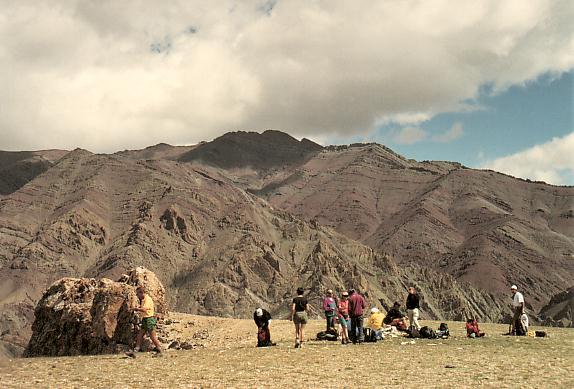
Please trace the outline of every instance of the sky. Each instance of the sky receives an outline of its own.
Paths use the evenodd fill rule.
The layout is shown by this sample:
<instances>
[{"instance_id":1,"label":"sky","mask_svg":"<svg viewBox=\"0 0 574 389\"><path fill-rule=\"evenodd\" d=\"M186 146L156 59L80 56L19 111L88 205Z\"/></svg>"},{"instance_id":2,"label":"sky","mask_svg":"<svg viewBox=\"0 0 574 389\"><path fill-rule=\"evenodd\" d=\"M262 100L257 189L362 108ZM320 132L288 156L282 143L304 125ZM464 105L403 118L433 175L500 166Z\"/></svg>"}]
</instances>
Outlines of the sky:
<instances>
[{"instance_id":1,"label":"sky","mask_svg":"<svg viewBox=\"0 0 574 389\"><path fill-rule=\"evenodd\" d=\"M391 0L352 2L339 0L171 1L132 0L66 1L0 0L0 150L25 150L82 147L99 153L138 148L158 143L189 144L212 139L228 131L278 129L325 144L375 141L383 143L412 159L456 160L470 167L495 169L512 175L564 185L574 185L574 6L570 0L456 0Z\"/></svg>"}]
</instances>

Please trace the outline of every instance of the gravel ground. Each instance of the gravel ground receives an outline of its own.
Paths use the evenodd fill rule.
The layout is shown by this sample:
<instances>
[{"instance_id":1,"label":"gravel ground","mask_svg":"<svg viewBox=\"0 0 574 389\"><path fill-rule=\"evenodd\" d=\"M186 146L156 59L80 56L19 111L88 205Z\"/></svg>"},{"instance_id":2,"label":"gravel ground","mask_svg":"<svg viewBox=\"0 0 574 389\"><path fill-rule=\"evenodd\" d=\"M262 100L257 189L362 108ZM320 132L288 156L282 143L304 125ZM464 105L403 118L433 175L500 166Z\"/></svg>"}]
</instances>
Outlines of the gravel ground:
<instances>
[{"instance_id":1,"label":"gravel ground","mask_svg":"<svg viewBox=\"0 0 574 389\"><path fill-rule=\"evenodd\" d=\"M255 348L255 330L252 321L211 318L177 314L169 330L184 336L209 333L202 348L191 350L167 350L160 358L148 353L141 353L134 359L119 355L18 359L0 362L1 387L6 388L187 388L226 387L268 387L281 388L304 387L338 388L347 387L497 387L574 388L574 331L570 329L544 328L549 334L549 338L511 337L501 335L509 328L505 325L484 324L480 328L487 332L487 337L480 339L467 339L464 335L464 323L448 322L452 335L448 340L412 340L402 337L390 338L376 344L342 345L338 342L307 341L301 349L293 349L293 324L287 321L272 321L272 336L279 345L268 348ZM312 321L307 328L311 338L322 329L323 321ZM427 322L422 323L437 329L439 322Z\"/></svg>"}]
</instances>

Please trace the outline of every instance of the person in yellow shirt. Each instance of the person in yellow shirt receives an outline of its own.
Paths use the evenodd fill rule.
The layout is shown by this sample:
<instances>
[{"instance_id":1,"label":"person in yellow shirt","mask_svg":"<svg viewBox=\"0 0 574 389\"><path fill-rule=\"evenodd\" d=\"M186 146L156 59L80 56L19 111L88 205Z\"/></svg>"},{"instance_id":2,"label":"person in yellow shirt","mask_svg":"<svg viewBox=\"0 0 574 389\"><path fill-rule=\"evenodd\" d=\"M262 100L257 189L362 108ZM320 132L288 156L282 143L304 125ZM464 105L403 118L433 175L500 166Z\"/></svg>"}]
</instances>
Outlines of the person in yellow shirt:
<instances>
[{"instance_id":1,"label":"person in yellow shirt","mask_svg":"<svg viewBox=\"0 0 574 389\"><path fill-rule=\"evenodd\" d=\"M382 332L383 322L385 316L378 308L374 307L371 310L371 314L367 322L366 328L370 329L371 337L373 341L380 340L384 339Z\"/></svg>"},{"instance_id":2,"label":"person in yellow shirt","mask_svg":"<svg viewBox=\"0 0 574 389\"><path fill-rule=\"evenodd\" d=\"M132 311L141 313L142 320L141 321L141 326L136 339L136 345L135 350L136 352L140 351L144 335L147 333L151 340L155 346L155 350L157 353L161 353L161 347L157 336L156 329L157 321L155 315L155 309L153 300L149 295L145 293L145 289L141 286L139 286L136 291L139 302L139 307L134 307ZM132 356L136 356L132 352Z\"/></svg>"}]
</instances>

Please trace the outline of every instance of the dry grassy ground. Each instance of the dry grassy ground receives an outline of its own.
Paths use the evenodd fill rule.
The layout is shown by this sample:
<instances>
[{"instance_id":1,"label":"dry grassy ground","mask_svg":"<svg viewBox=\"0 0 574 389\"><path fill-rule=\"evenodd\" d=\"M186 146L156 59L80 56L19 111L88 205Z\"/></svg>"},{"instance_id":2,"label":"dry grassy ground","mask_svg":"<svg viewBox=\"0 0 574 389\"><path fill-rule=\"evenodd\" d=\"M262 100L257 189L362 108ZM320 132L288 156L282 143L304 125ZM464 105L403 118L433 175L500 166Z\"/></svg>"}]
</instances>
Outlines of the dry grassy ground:
<instances>
[{"instance_id":1,"label":"dry grassy ground","mask_svg":"<svg viewBox=\"0 0 574 389\"><path fill-rule=\"evenodd\" d=\"M188 388L213 387L307 387L311 388L374 387L498 387L574 388L574 332L570 329L544 328L549 334L549 338L515 337L502 336L508 326L487 324L481 326L489 335L485 338L472 340L464 337L464 323L449 321L452 337L447 340L411 340L400 337L373 344L343 346L339 343L310 341L301 349L294 349L292 323L285 321L273 321L272 336L278 347L255 349L255 330L252 321L221 319L175 314L179 323L171 326L171 330L188 336L205 328L211 328L205 348L186 351L168 350L160 359L143 352L134 360L121 355L20 359L2 362L0 369L1 387L64 388ZM308 334L314 336L323 326L323 321L314 321L308 325ZM434 328L439 325L435 322L424 322Z\"/></svg>"}]
</instances>

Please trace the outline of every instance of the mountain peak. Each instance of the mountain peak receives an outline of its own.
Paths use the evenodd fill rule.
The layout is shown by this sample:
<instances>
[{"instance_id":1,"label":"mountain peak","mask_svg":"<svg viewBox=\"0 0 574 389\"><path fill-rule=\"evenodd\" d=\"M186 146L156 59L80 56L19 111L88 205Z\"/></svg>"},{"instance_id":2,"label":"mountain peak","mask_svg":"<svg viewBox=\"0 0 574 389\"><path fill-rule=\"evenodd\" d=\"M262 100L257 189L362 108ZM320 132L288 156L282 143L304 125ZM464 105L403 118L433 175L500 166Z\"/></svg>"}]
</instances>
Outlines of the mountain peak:
<instances>
[{"instance_id":1,"label":"mountain peak","mask_svg":"<svg viewBox=\"0 0 574 389\"><path fill-rule=\"evenodd\" d=\"M300 141L286 133L275 130L267 130L262 133L241 131L227 133L209 142L198 145L197 147L181 156L179 160L184 162L199 161L211 165L228 169L249 167L261 171L266 171L278 167L290 166L302 163L324 148L306 138Z\"/></svg>"}]
</instances>

